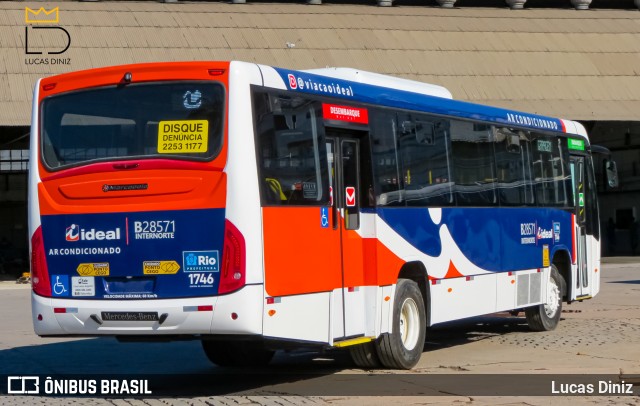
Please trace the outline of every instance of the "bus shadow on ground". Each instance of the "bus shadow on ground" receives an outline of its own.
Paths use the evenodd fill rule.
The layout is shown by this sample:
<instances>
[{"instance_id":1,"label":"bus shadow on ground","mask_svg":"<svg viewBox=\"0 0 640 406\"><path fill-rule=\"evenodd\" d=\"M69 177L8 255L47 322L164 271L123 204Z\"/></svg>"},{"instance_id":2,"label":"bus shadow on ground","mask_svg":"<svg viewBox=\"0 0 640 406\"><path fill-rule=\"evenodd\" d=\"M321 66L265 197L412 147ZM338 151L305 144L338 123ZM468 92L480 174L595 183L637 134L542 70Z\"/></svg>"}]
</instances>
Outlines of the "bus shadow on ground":
<instances>
[{"instance_id":1,"label":"bus shadow on ground","mask_svg":"<svg viewBox=\"0 0 640 406\"><path fill-rule=\"evenodd\" d=\"M621 281L608 281L607 283L625 284L640 284L640 280L625 280Z\"/></svg>"},{"instance_id":2,"label":"bus shadow on ground","mask_svg":"<svg viewBox=\"0 0 640 406\"><path fill-rule=\"evenodd\" d=\"M354 371L355 366L346 350L313 351L278 351L270 366L258 368L219 368L208 361L198 341L180 341L155 343L139 342L119 342L113 338L90 338L39 345L26 346L0 350L0 375L19 376L35 375L57 379L148 379L154 396L208 396L238 394L266 395L281 394L330 394L332 385L348 385L366 376L378 376L376 371ZM429 329L424 348L425 353L434 349L460 345L499 335L528 331L525 319L506 315L485 316L445 323Z\"/></svg>"},{"instance_id":3,"label":"bus shadow on ground","mask_svg":"<svg viewBox=\"0 0 640 406\"><path fill-rule=\"evenodd\" d=\"M121 343L114 338L90 338L39 345L24 346L0 350L0 377L12 377L38 376L43 384L47 377L57 380L94 380L98 382L105 380L147 380L154 396L206 396L240 394L264 395L285 392L295 394L301 389L313 391L322 386L315 381L330 376L351 366L348 354L342 353L329 356L315 352L299 351L288 353L278 352L271 367L221 368L210 363L203 352L199 341L181 341L154 343L142 342ZM3 387L2 382L0 386L0 395Z\"/></svg>"},{"instance_id":4,"label":"bus shadow on ground","mask_svg":"<svg viewBox=\"0 0 640 406\"><path fill-rule=\"evenodd\" d=\"M174 374L208 374L220 371L232 372L237 369L218 367L208 361L198 341L144 342L119 342L114 338L90 338L18 347L0 350L0 374L155 374L159 373ZM424 351L440 348L460 345L499 335L529 331L524 318L505 315L490 315L439 324L428 329ZM347 350L330 350L324 351L302 350L294 351L278 351L269 367L264 371L295 370L302 372L324 370L329 373L354 367ZM261 368L252 371L263 371Z\"/></svg>"},{"instance_id":5,"label":"bus shadow on ground","mask_svg":"<svg viewBox=\"0 0 640 406\"><path fill-rule=\"evenodd\" d=\"M456 346L510 333L525 333L530 331L523 313L519 313L521 317L516 317L506 313L495 314L470 318L438 324L432 327L428 330L424 349L427 351L442 348Z\"/></svg>"}]
</instances>

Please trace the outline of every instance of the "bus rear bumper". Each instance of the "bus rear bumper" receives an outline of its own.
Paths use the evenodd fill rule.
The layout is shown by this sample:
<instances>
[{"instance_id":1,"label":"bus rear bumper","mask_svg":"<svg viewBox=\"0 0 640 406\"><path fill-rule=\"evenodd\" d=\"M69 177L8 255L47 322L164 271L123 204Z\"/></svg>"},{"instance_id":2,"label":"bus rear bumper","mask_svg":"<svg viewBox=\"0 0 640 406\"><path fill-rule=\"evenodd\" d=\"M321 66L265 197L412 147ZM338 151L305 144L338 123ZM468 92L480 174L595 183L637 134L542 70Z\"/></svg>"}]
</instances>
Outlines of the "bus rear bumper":
<instances>
[{"instance_id":1,"label":"bus rear bumper","mask_svg":"<svg viewBox=\"0 0 640 406\"><path fill-rule=\"evenodd\" d=\"M249 285L234 293L217 297L209 297L174 299L132 300L87 300L52 298L47 298L32 293L32 316L35 333L40 336L82 335L86 336L157 335L242 334L262 335L263 291L262 285ZM150 320L123 321L130 318L147 319ZM121 320L108 320L115 317Z\"/></svg>"}]
</instances>

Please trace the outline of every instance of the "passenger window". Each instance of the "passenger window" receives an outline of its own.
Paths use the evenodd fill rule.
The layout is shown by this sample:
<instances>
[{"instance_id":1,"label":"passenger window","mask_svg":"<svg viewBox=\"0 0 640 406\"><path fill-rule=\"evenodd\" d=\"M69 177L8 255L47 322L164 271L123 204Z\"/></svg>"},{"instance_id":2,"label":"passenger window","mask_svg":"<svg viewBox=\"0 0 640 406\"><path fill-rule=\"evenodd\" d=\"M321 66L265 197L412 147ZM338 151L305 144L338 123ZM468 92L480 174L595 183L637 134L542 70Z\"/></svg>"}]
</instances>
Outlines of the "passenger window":
<instances>
[{"instance_id":1,"label":"passenger window","mask_svg":"<svg viewBox=\"0 0 640 406\"><path fill-rule=\"evenodd\" d=\"M533 185L531 177L531 171L528 134L525 131L506 128L496 128L495 133L494 146L496 159L497 179L496 187L501 206L517 206L532 205L535 203L534 198Z\"/></svg>"},{"instance_id":2,"label":"passenger window","mask_svg":"<svg viewBox=\"0 0 640 406\"><path fill-rule=\"evenodd\" d=\"M404 199L400 182L400 170L396 148L397 142L396 114L382 110L374 110L370 116L372 165L374 178L374 187L377 205L384 206L391 206L404 205Z\"/></svg>"},{"instance_id":3,"label":"passenger window","mask_svg":"<svg viewBox=\"0 0 640 406\"><path fill-rule=\"evenodd\" d=\"M399 143L399 150L404 188L404 198L407 206L446 206L453 203L453 185L449 162L449 142L447 137L448 121L427 116L409 113L399 113L397 123Z\"/></svg>"},{"instance_id":4,"label":"passenger window","mask_svg":"<svg viewBox=\"0 0 640 406\"><path fill-rule=\"evenodd\" d=\"M327 153L321 124L319 103L298 96L279 94L254 93L254 110L256 117L257 148L259 157L262 200L264 205L328 205Z\"/></svg>"},{"instance_id":5,"label":"passenger window","mask_svg":"<svg viewBox=\"0 0 640 406\"><path fill-rule=\"evenodd\" d=\"M540 134L533 134L531 143L533 175L535 184L536 200L539 206L546 206L567 207L571 205L572 197L568 151L563 146L564 139L557 137L551 137Z\"/></svg>"},{"instance_id":6,"label":"passenger window","mask_svg":"<svg viewBox=\"0 0 640 406\"><path fill-rule=\"evenodd\" d=\"M495 191L496 177L495 161L493 147L493 137L491 126L482 124L451 120L451 136L453 160L453 171L455 186L456 201L458 206L492 206L498 203Z\"/></svg>"}]
</instances>

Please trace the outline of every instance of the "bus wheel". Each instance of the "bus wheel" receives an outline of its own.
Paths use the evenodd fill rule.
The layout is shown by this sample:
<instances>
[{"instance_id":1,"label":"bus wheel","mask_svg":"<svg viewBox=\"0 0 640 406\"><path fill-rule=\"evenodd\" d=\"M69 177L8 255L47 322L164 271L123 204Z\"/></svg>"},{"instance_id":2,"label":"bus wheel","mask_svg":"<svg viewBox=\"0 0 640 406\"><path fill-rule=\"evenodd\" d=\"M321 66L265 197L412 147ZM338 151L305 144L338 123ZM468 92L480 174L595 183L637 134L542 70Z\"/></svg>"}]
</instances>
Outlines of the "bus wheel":
<instances>
[{"instance_id":1,"label":"bus wheel","mask_svg":"<svg viewBox=\"0 0 640 406\"><path fill-rule=\"evenodd\" d=\"M417 283L408 279L399 279L396 288L393 309L393 320L392 333L383 334L376 342L377 353L383 365L388 368L403 369L409 369L415 366L419 360L423 350L426 330L426 319L424 302Z\"/></svg>"},{"instance_id":2,"label":"bus wheel","mask_svg":"<svg viewBox=\"0 0 640 406\"><path fill-rule=\"evenodd\" d=\"M525 313L529 328L533 331L549 331L555 329L561 317L562 305L562 287L564 283L563 278L559 273L555 265L552 264L550 279L547 285L547 299L546 303L537 306L526 308Z\"/></svg>"},{"instance_id":3,"label":"bus wheel","mask_svg":"<svg viewBox=\"0 0 640 406\"><path fill-rule=\"evenodd\" d=\"M219 366L227 367L242 366L264 366L268 365L276 351L265 349L262 342L246 341L232 341L202 340L202 345L207 358L213 363Z\"/></svg>"},{"instance_id":4,"label":"bus wheel","mask_svg":"<svg viewBox=\"0 0 640 406\"><path fill-rule=\"evenodd\" d=\"M373 369L378 368L382 365L378 356L373 342L369 342L361 344L352 346L349 349L350 354L353 361L358 367L365 369Z\"/></svg>"}]
</instances>

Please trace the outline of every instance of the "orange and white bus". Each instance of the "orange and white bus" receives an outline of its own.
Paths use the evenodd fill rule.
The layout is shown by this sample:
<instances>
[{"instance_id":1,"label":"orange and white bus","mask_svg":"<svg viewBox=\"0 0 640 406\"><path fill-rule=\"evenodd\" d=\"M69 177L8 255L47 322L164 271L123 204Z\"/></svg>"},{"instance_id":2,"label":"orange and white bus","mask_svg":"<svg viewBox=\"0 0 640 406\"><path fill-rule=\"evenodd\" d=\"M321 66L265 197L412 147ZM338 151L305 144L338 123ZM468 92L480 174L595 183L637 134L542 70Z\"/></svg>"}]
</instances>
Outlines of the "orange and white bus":
<instances>
[{"instance_id":1,"label":"orange and white bus","mask_svg":"<svg viewBox=\"0 0 640 406\"><path fill-rule=\"evenodd\" d=\"M29 187L33 322L39 336L115 336L121 339L201 339L209 360L220 365L267 364L276 349L296 347L349 347L356 364L365 367L412 368L421 357L427 327L447 321L501 311L524 310L532 330L552 330L559 321L562 303L594 297L600 287L600 234L591 148L585 129L577 122L457 101L442 87L345 68L297 71L235 61L138 64L94 69L40 79L36 85L33 106Z\"/></svg>"}]
</instances>

